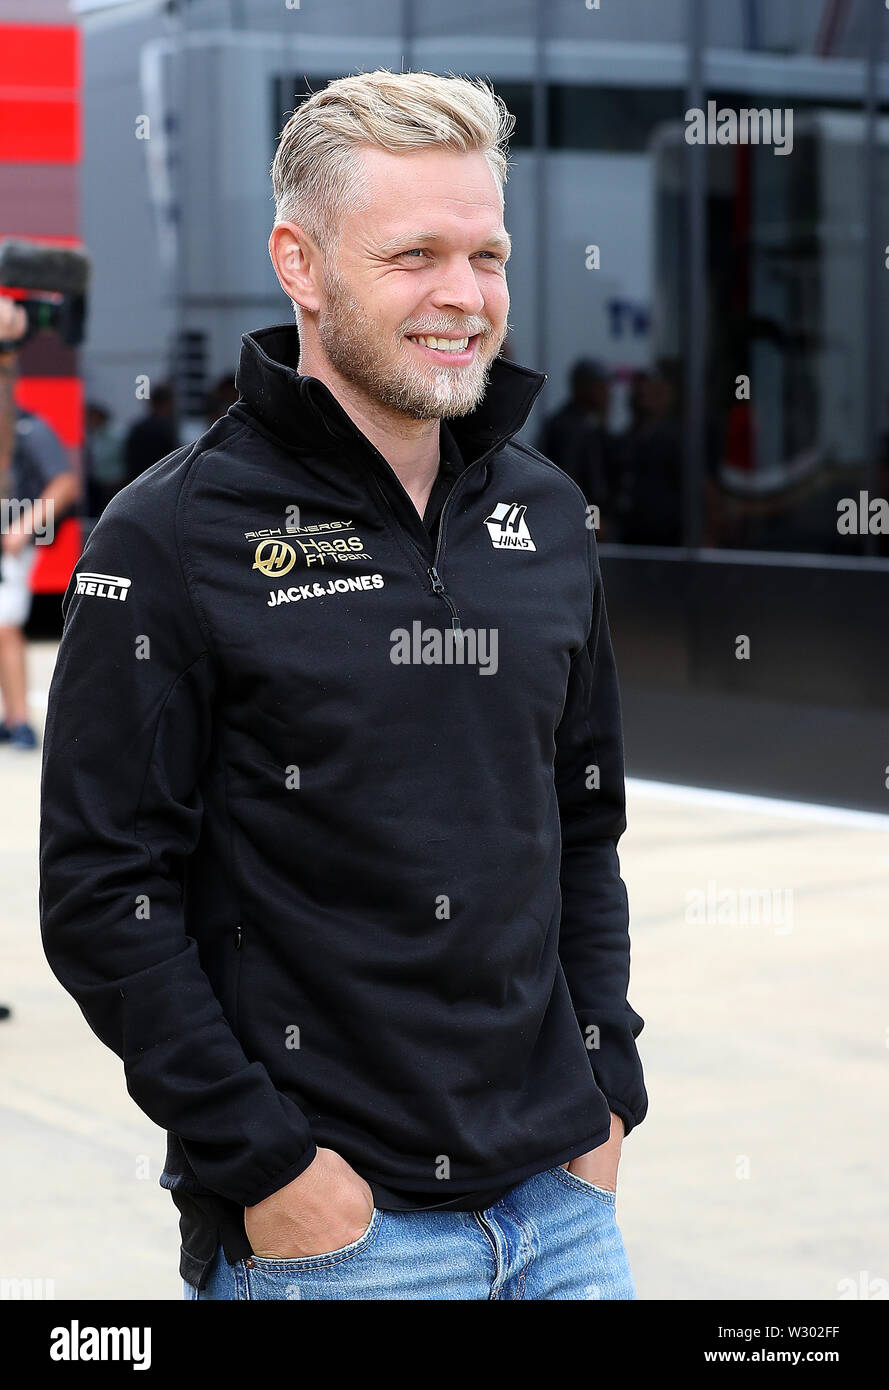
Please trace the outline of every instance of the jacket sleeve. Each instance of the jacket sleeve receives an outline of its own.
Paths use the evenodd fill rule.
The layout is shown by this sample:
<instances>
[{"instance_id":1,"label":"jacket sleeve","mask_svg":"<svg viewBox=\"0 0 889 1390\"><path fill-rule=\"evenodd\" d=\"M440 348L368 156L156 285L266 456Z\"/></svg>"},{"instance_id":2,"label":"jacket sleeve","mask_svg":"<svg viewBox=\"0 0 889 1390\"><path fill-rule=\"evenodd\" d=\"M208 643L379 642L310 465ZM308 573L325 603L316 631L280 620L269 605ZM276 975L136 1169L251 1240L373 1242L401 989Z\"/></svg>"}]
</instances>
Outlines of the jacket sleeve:
<instances>
[{"instance_id":1,"label":"jacket sleeve","mask_svg":"<svg viewBox=\"0 0 889 1390\"><path fill-rule=\"evenodd\" d=\"M644 1022L627 1001L630 961L628 897L620 872L617 844L626 826L623 751L619 692L594 535L590 529L588 544L593 599L591 626L586 644L575 653L570 670L566 701L556 736L555 778L562 830L560 959L597 1084L608 1101L610 1109L623 1119L626 1133L643 1120L649 1106L636 1041Z\"/></svg>"},{"instance_id":2,"label":"jacket sleeve","mask_svg":"<svg viewBox=\"0 0 889 1390\"><path fill-rule=\"evenodd\" d=\"M253 1205L298 1176L317 1152L301 1109L276 1089L263 1065L247 1059L199 962L198 947L185 928L183 870L198 841L203 815L200 774L210 748L216 679L213 660L186 586L177 543L176 502L169 476L153 472L112 499L93 530L63 599L64 627L49 694L42 758L39 864L39 911L43 945L49 964L98 1037L123 1060L128 1093L148 1117L179 1137L196 1176L207 1188L242 1205Z\"/></svg>"}]
</instances>

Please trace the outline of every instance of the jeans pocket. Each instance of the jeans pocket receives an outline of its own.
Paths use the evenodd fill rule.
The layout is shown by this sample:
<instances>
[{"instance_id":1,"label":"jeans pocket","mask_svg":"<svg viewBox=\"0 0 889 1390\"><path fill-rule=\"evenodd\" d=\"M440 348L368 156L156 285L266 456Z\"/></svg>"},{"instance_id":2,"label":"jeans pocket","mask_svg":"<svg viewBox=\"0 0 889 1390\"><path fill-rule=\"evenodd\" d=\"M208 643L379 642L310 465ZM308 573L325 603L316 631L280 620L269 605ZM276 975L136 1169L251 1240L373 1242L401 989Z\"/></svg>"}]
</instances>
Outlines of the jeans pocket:
<instances>
[{"instance_id":1,"label":"jeans pocket","mask_svg":"<svg viewBox=\"0 0 889 1390\"><path fill-rule=\"evenodd\" d=\"M297 1257L268 1257L251 1255L246 1262L248 1266L269 1270L291 1271L312 1269L340 1263L353 1257L369 1247L377 1237L384 1212L374 1207L367 1227L361 1236L354 1241L329 1252L324 1252L309 1256Z\"/></svg>"},{"instance_id":2,"label":"jeans pocket","mask_svg":"<svg viewBox=\"0 0 889 1390\"><path fill-rule=\"evenodd\" d=\"M567 1185L593 1196L610 1207L616 1207L616 1192L597 1185L559 1166L550 1171L561 1181Z\"/></svg>"}]
</instances>

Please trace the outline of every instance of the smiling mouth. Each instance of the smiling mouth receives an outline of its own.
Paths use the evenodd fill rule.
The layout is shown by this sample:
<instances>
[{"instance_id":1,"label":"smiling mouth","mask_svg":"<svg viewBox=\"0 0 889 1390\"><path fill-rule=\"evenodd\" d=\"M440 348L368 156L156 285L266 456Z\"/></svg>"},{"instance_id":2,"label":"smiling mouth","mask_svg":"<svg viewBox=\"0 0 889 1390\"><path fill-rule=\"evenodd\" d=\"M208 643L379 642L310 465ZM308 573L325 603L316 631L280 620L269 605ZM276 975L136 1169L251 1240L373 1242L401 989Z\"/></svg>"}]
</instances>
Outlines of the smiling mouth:
<instances>
[{"instance_id":1,"label":"smiling mouth","mask_svg":"<svg viewBox=\"0 0 889 1390\"><path fill-rule=\"evenodd\" d=\"M439 354L443 357L457 357L462 356L473 349L480 335L476 334L450 338L436 335L406 335L409 341Z\"/></svg>"}]
</instances>

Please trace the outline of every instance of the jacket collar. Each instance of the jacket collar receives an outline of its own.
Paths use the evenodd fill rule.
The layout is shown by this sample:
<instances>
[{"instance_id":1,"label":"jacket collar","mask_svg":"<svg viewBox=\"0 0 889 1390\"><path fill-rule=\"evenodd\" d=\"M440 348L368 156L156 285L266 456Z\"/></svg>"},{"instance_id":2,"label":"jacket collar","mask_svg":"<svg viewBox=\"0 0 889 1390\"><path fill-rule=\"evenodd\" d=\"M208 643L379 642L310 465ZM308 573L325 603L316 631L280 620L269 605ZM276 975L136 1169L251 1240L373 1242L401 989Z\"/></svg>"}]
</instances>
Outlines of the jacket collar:
<instances>
[{"instance_id":1,"label":"jacket collar","mask_svg":"<svg viewBox=\"0 0 889 1390\"><path fill-rule=\"evenodd\" d=\"M289 448L311 452L335 448L345 442L368 445L368 440L323 381L297 372L300 348L296 323L285 323L242 334L240 356L235 380L240 399L230 410L244 408ZM466 464L508 440L521 428L548 376L498 356L492 364L486 394L475 410L464 416L448 418L448 425Z\"/></svg>"}]
</instances>

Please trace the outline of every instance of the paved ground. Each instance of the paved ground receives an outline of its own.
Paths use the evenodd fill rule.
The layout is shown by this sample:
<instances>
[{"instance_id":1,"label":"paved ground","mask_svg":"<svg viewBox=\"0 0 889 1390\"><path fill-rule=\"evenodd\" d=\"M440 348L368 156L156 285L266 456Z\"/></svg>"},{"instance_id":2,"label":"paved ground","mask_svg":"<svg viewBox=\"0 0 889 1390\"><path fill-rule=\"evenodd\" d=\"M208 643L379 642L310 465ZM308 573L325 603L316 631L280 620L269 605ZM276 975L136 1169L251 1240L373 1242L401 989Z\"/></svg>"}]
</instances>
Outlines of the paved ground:
<instances>
[{"instance_id":1,"label":"paved ground","mask_svg":"<svg viewBox=\"0 0 889 1390\"><path fill-rule=\"evenodd\" d=\"M628 828L621 857L632 909L633 973L630 1000L647 1021L640 1043L651 1101L649 1117L627 1140L621 1167L618 1214L642 1300L887 1297L889 1275L889 1098L889 912L889 818L806 814L798 809L630 783ZM0 1278L53 1279L56 1298L179 1299L176 1212L157 1184L164 1152L162 1135L129 1101L118 1060L100 1044L51 974L41 952L36 914L39 756L0 750L0 1000L13 1003L16 1017L0 1026ZM30 655L34 715L40 716L54 656L53 644L37 644ZM773 918L757 921L737 895L752 888L772 895Z\"/></svg>"}]
</instances>

